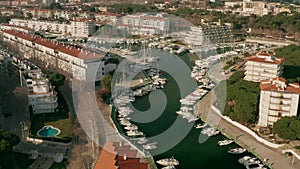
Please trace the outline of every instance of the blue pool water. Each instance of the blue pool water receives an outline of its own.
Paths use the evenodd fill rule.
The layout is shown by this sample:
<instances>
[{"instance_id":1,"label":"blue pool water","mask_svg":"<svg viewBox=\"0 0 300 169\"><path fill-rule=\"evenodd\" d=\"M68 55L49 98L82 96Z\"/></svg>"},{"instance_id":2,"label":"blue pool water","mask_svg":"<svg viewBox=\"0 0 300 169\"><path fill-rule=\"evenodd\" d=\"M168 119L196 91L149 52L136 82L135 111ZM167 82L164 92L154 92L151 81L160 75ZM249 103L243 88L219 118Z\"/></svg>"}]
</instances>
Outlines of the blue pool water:
<instances>
[{"instance_id":1,"label":"blue pool water","mask_svg":"<svg viewBox=\"0 0 300 169\"><path fill-rule=\"evenodd\" d=\"M38 135L45 137L51 137L56 136L60 133L59 129L55 128L51 126L45 126L40 130L38 131Z\"/></svg>"}]
</instances>

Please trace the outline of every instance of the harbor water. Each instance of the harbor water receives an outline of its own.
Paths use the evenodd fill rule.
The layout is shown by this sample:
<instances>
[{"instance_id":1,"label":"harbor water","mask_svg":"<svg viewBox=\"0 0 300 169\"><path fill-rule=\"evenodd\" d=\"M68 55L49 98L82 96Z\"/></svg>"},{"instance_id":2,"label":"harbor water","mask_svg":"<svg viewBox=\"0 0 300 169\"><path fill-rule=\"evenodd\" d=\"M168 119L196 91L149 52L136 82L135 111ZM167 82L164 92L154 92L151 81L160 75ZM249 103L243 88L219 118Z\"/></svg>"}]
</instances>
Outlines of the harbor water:
<instances>
[{"instance_id":1,"label":"harbor water","mask_svg":"<svg viewBox=\"0 0 300 169\"><path fill-rule=\"evenodd\" d=\"M198 141L200 135L201 129L197 129L193 127L190 127L191 129L185 133L180 132L186 132L181 130L173 131L172 135L184 135L183 139L176 144L173 144L178 140L171 140L176 137L171 137L162 143L156 140L150 140L158 142L157 146L158 148L154 150L150 150L150 153L153 154L155 161L165 158L173 157L178 160L180 164L175 168L180 169L218 169L222 168L235 169L242 169L246 168L242 164L238 163L238 159L246 155L252 155L249 153L245 153L237 155L227 153L228 149L238 147L240 147L234 143L226 146L219 146L217 142L227 138L219 134L220 135L210 137L207 141L200 143ZM135 119L136 116L140 116L151 117L151 113L156 114L158 110L161 112L159 116L153 120L145 122L133 122L139 127L139 131L142 131L146 136L148 138L154 137L166 131L171 128L175 121L183 127L185 125L193 126L194 123L188 123L186 119L183 119L175 113L180 109L180 101L181 97L191 93L197 85L194 79L190 78L190 70L185 76L175 77L168 72L162 72L163 77L167 78L167 83L163 89L153 91L148 95L140 97L136 97L135 102L131 104L137 111L133 113L131 119ZM179 59L184 61L190 68L193 64L194 60L186 55L186 56L167 57L169 63L172 59L176 60ZM161 152L158 150L169 144L168 143L176 145L166 151ZM164 99L166 100L164 109L162 111L160 106L156 106L164 103ZM178 84L181 80L177 78L184 78L184 84ZM156 164L158 168L162 168L163 166ZM161 57L161 62L163 62L165 58ZM199 124L200 120L197 120L195 124ZM119 130L122 127L118 126Z\"/></svg>"}]
</instances>

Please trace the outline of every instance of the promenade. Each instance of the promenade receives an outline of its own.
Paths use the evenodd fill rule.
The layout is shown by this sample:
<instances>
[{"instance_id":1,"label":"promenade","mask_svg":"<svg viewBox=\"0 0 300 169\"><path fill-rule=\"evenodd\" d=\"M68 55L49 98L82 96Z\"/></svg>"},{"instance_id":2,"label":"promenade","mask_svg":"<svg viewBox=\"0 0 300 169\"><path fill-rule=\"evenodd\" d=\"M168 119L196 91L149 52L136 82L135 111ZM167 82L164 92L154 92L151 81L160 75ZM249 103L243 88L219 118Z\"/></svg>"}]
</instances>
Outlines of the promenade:
<instances>
[{"instance_id":1,"label":"promenade","mask_svg":"<svg viewBox=\"0 0 300 169\"><path fill-rule=\"evenodd\" d=\"M282 148L277 149L269 147L258 141L254 137L243 130L237 127L232 124L221 118L220 118L219 114L212 110L210 105L216 100L214 92L212 91L197 104L198 108L199 112L198 112L203 121L207 121L206 120L209 113L210 118L220 119L219 123L217 124L218 128L222 129L222 132L228 133L240 143L245 144L247 148L248 149L252 150L253 153L256 154L263 159L267 159L267 162L272 165L273 169L299 169L300 167L300 160L294 159L294 163L292 166L292 158L290 157L285 157L283 153L281 152Z\"/></svg>"}]
</instances>

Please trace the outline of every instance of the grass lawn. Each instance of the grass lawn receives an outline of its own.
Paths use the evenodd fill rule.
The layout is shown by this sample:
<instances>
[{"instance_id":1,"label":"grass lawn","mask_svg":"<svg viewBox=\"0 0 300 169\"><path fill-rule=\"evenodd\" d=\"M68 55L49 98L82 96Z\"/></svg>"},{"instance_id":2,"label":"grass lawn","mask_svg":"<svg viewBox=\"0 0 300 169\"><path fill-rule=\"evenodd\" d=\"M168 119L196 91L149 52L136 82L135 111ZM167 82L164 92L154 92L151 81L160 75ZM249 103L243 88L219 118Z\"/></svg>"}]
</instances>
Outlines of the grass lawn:
<instances>
[{"instance_id":1,"label":"grass lawn","mask_svg":"<svg viewBox=\"0 0 300 169\"><path fill-rule=\"evenodd\" d=\"M32 115L32 119L30 131L32 135L37 135L38 130L40 130L43 126L48 125L54 126L55 127L61 130L61 134L57 136L62 138L65 137L71 137L72 135L72 123L69 113L57 112L58 113Z\"/></svg>"},{"instance_id":2,"label":"grass lawn","mask_svg":"<svg viewBox=\"0 0 300 169\"><path fill-rule=\"evenodd\" d=\"M27 168L32 164L34 160L29 159L27 154L18 153L10 151L2 152L1 150L0 155L0 169L23 169Z\"/></svg>"}]
</instances>

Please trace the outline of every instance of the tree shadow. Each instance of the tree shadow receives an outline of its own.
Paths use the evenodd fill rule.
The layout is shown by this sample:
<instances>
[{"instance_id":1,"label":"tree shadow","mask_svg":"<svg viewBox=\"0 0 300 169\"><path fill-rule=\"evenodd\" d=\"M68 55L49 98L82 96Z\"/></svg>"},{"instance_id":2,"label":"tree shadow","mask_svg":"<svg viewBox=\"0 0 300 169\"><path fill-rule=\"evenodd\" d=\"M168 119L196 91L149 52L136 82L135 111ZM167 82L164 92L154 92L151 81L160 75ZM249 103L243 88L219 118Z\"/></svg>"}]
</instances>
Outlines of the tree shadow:
<instances>
[{"instance_id":1,"label":"tree shadow","mask_svg":"<svg viewBox=\"0 0 300 169\"><path fill-rule=\"evenodd\" d=\"M290 65L285 65L284 67L284 71L283 76L289 81L295 82L296 81L300 82L300 66Z\"/></svg>"}]
</instances>

